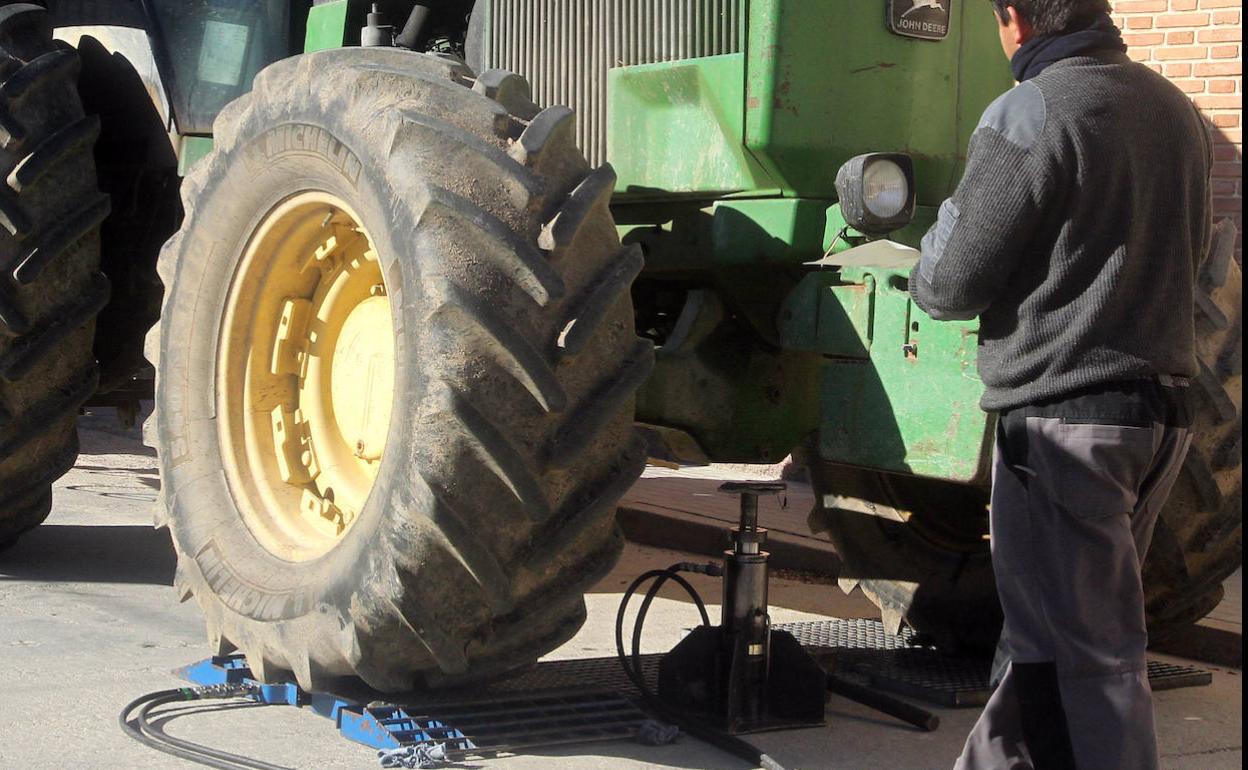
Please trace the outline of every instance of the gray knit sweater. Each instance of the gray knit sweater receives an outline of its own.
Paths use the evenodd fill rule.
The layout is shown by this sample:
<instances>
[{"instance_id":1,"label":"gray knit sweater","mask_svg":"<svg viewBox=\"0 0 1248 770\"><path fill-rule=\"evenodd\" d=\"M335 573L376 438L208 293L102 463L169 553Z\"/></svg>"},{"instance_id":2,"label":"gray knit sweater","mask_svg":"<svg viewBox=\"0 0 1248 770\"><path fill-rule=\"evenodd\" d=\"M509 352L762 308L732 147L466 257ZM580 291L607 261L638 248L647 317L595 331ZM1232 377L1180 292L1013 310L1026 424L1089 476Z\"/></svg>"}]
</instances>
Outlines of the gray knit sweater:
<instances>
[{"instance_id":1,"label":"gray knit sweater","mask_svg":"<svg viewBox=\"0 0 1248 770\"><path fill-rule=\"evenodd\" d=\"M1003 95L987 109L971 141L965 176L923 242L921 260L912 273L909 287L915 303L936 320L980 318L979 371L986 388L981 407L992 412L1052 399L1096 384L1168 375L1195 376L1194 299L1196 273L1209 243L1211 142L1201 118L1187 98L1160 75L1116 52L1065 59Z\"/></svg>"}]
</instances>

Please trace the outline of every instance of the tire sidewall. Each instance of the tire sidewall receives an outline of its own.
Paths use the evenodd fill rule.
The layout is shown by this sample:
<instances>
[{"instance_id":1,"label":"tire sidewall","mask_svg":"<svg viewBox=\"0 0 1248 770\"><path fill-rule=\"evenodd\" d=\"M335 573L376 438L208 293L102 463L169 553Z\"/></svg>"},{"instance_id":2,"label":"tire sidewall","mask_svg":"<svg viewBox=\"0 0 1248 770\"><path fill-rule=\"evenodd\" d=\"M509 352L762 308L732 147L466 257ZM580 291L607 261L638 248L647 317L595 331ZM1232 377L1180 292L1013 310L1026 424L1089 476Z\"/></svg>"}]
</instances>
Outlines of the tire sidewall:
<instances>
[{"instance_id":1,"label":"tire sidewall","mask_svg":"<svg viewBox=\"0 0 1248 770\"><path fill-rule=\"evenodd\" d=\"M370 582L361 572L373 572L388 529L389 513L404 506L392 481L413 451L415 429L409 412L398 405L418 402L424 388L419 367L410 364L416 358L414 329L419 327L418 308L406 299L420 296L418 277L392 235L413 232L417 216L404 202L412 198L393 187L392 175L365 173L365 169L384 168L387 160L367 132L333 121L331 116L349 114L349 109L320 109L315 116L257 101L234 141L205 161L220 165L197 197L175 257L177 270L162 322L160 387L157 396L163 454L161 460L169 487L172 531L181 551L193 560L209 590L233 613L259 621L290 620L314 612L346 612L359 585ZM329 552L311 561L293 562L277 558L252 535L227 483L217 415L217 357L227 296L248 241L266 215L283 200L304 191L328 192L352 207L371 236L383 270L395 323L395 391L387 449L374 486L355 524Z\"/></svg>"}]
</instances>

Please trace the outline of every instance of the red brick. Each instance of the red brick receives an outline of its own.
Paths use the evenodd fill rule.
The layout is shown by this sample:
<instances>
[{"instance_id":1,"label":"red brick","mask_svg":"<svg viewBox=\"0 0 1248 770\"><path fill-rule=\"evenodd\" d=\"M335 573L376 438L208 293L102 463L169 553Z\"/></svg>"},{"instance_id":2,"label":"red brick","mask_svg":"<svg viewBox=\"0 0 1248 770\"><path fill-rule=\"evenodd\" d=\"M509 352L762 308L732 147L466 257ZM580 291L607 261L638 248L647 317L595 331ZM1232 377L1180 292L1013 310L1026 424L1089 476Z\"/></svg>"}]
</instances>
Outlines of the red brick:
<instances>
[{"instance_id":1,"label":"red brick","mask_svg":"<svg viewBox=\"0 0 1248 770\"><path fill-rule=\"evenodd\" d=\"M1232 178L1239 179L1242 174L1242 164L1238 162L1218 162L1213 165L1212 177L1217 178Z\"/></svg>"},{"instance_id":2,"label":"red brick","mask_svg":"<svg viewBox=\"0 0 1248 770\"><path fill-rule=\"evenodd\" d=\"M1185 46L1187 47L1159 48L1154 50L1154 58L1158 60L1200 60L1206 58L1208 51L1207 47L1199 46Z\"/></svg>"},{"instance_id":3,"label":"red brick","mask_svg":"<svg viewBox=\"0 0 1248 770\"><path fill-rule=\"evenodd\" d=\"M1233 144L1225 143L1217 143L1214 148L1214 160L1218 162L1234 162L1240 159L1240 149Z\"/></svg>"},{"instance_id":4,"label":"red brick","mask_svg":"<svg viewBox=\"0 0 1248 770\"><path fill-rule=\"evenodd\" d=\"M1199 97L1195 100L1198 107L1202 109L1237 109L1241 107L1241 100L1237 97L1233 95L1208 95Z\"/></svg>"},{"instance_id":5,"label":"red brick","mask_svg":"<svg viewBox=\"0 0 1248 770\"><path fill-rule=\"evenodd\" d=\"M1242 227L1243 182L1242 177L1242 46L1243 0L1119 0L1113 2L1115 23L1122 29L1132 58L1163 74L1190 97L1213 127L1216 157L1214 194L1219 218L1229 218ZM1242 253L1242 234L1237 245L1237 260Z\"/></svg>"},{"instance_id":6,"label":"red brick","mask_svg":"<svg viewBox=\"0 0 1248 770\"><path fill-rule=\"evenodd\" d=\"M1210 15L1207 13L1187 13L1183 14L1162 14L1156 17L1155 22L1156 26L1164 28L1169 27L1195 27L1206 26L1210 21Z\"/></svg>"},{"instance_id":7,"label":"red brick","mask_svg":"<svg viewBox=\"0 0 1248 770\"><path fill-rule=\"evenodd\" d=\"M1198 77L1233 76L1242 75L1242 62L1238 61L1222 61L1218 62L1199 62L1194 64L1193 69L1193 73Z\"/></svg>"},{"instance_id":8,"label":"red brick","mask_svg":"<svg viewBox=\"0 0 1248 770\"><path fill-rule=\"evenodd\" d=\"M1207 42L1211 43L1222 42L1237 42L1242 41L1242 29L1234 28L1220 28L1216 29L1203 29L1198 31L1197 38L1200 42Z\"/></svg>"},{"instance_id":9,"label":"red brick","mask_svg":"<svg viewBox=\"0 0 1248 770\"><path fill-rule=\"evenodd\" d=\"M1138 13L1158 13L1168 10L1168 3L1164 0L1121 0L1114 4L1115 11L1121 14Z\"/></svg>"}]
</instances>

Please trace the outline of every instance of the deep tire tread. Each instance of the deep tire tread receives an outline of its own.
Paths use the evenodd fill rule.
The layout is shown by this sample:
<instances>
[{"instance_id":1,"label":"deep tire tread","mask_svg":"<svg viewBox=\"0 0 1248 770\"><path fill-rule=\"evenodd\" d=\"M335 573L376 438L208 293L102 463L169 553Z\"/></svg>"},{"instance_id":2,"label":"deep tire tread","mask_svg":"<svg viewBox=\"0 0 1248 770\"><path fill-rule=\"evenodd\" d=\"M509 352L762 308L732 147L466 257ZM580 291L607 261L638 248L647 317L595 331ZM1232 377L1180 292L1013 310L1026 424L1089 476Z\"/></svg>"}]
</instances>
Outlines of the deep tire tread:
<instances>
[{"instance_id":1,"label":"deep tire tread","mask_svg":"<svg viewBox=\"0 0 1248 770\"><path fill-rule=\"evenodd\" d=\"M84 223L63 229L80 212L101 204L92 155L95 122L85 115L75 87L80 67L78 53L53 41L46 11L37 7L13 4L0 9L0 324L0 543L9 543L43 520L51 509L51 484L73 466L78 450L75 422L79 407L95 390L99 374L91 350L95 315L107 296L108 284L99 271L98 221L89 216ZM42 277L32 282L14 279L34 277L25 270L45 266Z\"/></svg>"},{"instance_id":2,"label":"deep tire tread","mask_svg":"<svg viewBox=\"0 0 1248 770\"><path fill-rule=\"evenodd\" d=\"M567 316L563 326L565 330L558 352L563 356L574 356L583 351L614 304L623 298L622 287L629 287L644 267L644 258L640 246L633 244L624 248L617 259L608 264L592 281L572 305L573 309Z\"/></svg>"},{"instance_id":3,"label":"deep tire tread","mask_svg":"<svg viewBox=\"0 0 1248 770\"><path fill-rule=\"evenodd\" d=\"M420 520L395 524L368 557L376 579L354 587L351 606L299 626L255 621L226 608L183 549L177 493L162 462L174 539L214 644L266 658L266 676L276 666L291 669L304 685L353 672L375 688L390 690L479 679L521 666L570 637L584 620L583 590L612 564L622 544L612 519L615 503L644 467L644 445L632 432L632 394L652 365L652 347L635 336L627 290L637 267L634 253L622 251L605 204L579 215L591 170L574 145L570 110L533 106L523 79L500 71L475 79L463 67L437 58L381 49L346 49L302 56L272 65L257 77L255 89L222 112L216 125L217 148L183 183L186 225L163 250L158 269L167 286L165 318L180 288L177 261L201 203L236 146L266 127L268 105L349 101L345 111L394 133L376 133L392 164L401 165L422 208L414 232L403 237L422 257L413 267L420 277L422 366L429 368L419 404L410 405L429 437L414 450L411 488L394 490L399 508L420 510ZM538 247L542 230L562 211L577 247L554 255ZM563 355L556 342L572 312L584 318L580 355ZM549 446L569 442L575 424L578 448L551 463ZM148 339L149 359L165 344L159 326ZM429 109L458 103L462 109L443 114ZM166 375L158 365L158 406ZM167 428L159 424L144 435L161 437Z\"/></svg>"},{"instance_id":4,"label":"deep tire tread","mask_svg":"<svg viewBox=\"0 0 1248 770\"><path fill-rule=\"evenodd\" d=\"M0 456L12 455L44 434L48 427L46 415L57 415L74 414L79 406L93 393L98 382L98 372L92 366L69 383L62 385L48 393L21 417L12 418L0 429Z\"/></svg>"},{"instance_id":5,"label":"deep tire tread","mask_svg":"<svg viewBox=\"0 0 1248 770\"><path fill-rule=\"evenodd\" d=\"M97 273L93 277L89 288L85 293L50 313L48 322L40 328L27 332L0 357L0 378L12 381L24 376L44 357L54 353L58 344L75 331L93 320L109 300L111 286L103 274Z\"/></svg>"},{"instance_id":6,"label":"deep tire tread","mask_svg":"<svg viewBox=\"0 0 1248 770\"><path fill-rule=\"evenodd\" d=\"M587 447L597 433L631 398L653 369L654 361L653 347L648 341L638 340L634 347L616 370L608 373L591 393L572 413L562 429L557 433L548 453L548 462L555 467L566 467Z\"/></svg>"},{"instance_id":7,"label":"deep tire tread","mask_svg":"<svg viewBox=\"0 0 1248 770\"><path fill-rule=\"evenodd\" d=\"M596 210L608 205L616 184L617 176L613 168L608 163L590 173L588 177L577 186L554 219L545 227L540 243L545 250L555 252L572 247L578 234L583 231L586 220L594 214Z\"/></svg>"},{"instance_id":8,"label":"deep tire tread","mask_svg":"<svg viewBox=\"0 0 1248 770\"><path fill-rule=\"evenodd\" d=\"M497 168L501 168L522 185L530 194L539 195L543 192L542 181L531 170L501 149L478 137L465 134L454 125L446 121L404 110L402 114L405 121L425 129L432 133L454 141L473 151Z\"/></svg>"},{"instance_id":9,"label":"deep tire tread","mask_svg":"<svg viewBox=\"0 0 1248 770\"><path fill-rule=\"evenodd\" d=\"M465 289L451 283L445 290L449 300L438 309L437 314L451 328L469 339L494 360L498 367L507 372L526 390L545 412L559 412L566 406L567 396L553 368L538 351L491 306Z\"/></svg>"},{"instance_id":10,"label":"deep tire tread","mask_svg":"<svg viewBox=\"0 0 1248 770\"><path fill-rule=\"evenodd\" d=\"M7 181L10 188L19 193L25 188L35 183L56 164L72 158L84 150L90 151L99 135L100 121L98 116L90 115L61 130L44 141L19 163L10 174Z\"/></svg>"},{"instance_id":11,"label":"deep tire tread","mask_svg":"<svg viewBox=\"0 0 1248 770\"><path fill-rule=\"evenodd\" d=\"M41 55L26 64L0 86L0 99L12 104L19 103L24 100L43 83L49 80L76 80L78 74L79 62L77 55L71 50L57 48Z\"/></svg>"},{"instance_id":12,"label":"deep tire tread","mask_svg":"<svg viewBox=\"0 0 1248 770\"><path fill-rule=\"evenodd\" d=\"M513 158L526 167L539 170L549 147L558 147L575 146L575 114L570 108L563 106L556 106L543 109L524 130L513 148Z\"/></svg>"},{"instance_id":13,"label":"deep tire tread","mask_svg":"<svg viewBox=\"0 0 1248 770\"><path fill-rule=\"evenodd\" d=\"M41 235L30 238L35 243L17 263L12 272L12 278L19 284L28 285L36 281L46 268L58 257L83 238L97 231L110 212L111 204L109 197L101 193L85 203L76 211Z\"/></svg>"},{"instance_id":14,"label":"deep tire tread","mask_svg":"<svg viewBox=\"0 0 1248 770\"><path fill-rule=\"evenodd\" d=\"M452 424L469 443L473 451L492 474L510 490L531 520L543 520L549 516L549 504L534 471L530 468L522 452L507 438L502 429L495 425L471 403L471 399L460 393L453 393L451 411L454 417Z\"/></svg>"},{"instance_id":15,"label":"deep tire tread","mask_svg":"<svg viewBox=\"0 0 1248 770\"><path fill-rule=\"evenodd\" d=\"M426 209L426 216L438 206L444 207L462 229L466 238L478 243L485 242L483 251L498 262L503 272L533 298L538 305L544 307L554 300L562 299L565 289L562 279L541 254L539 250L496 217L470 201L444 189L434 187L433 192L435 204Z\"/></svg>"}]
</instances>

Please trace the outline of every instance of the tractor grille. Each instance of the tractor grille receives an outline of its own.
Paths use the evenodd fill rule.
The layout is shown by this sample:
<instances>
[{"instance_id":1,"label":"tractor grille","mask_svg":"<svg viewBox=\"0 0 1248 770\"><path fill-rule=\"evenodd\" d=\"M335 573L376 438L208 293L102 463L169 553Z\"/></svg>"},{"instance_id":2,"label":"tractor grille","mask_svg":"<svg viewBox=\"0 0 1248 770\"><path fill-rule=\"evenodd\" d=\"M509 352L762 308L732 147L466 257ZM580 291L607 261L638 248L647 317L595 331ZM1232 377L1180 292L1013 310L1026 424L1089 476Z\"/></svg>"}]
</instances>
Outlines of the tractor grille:
<instances>
[{"instance_id":1,"label":"tractor grille","mask_svg":"<svg viewBox=\"0 0 1248 770\"><path fill-rule=\"evenodd\" d=\"M487 11L483 51L485 68L503 68L528 78L536 103L542 106L565 105L577 112L579 144L590 162L596 165L606 161L606 77L608 68L735 53L741 50L742 0L484 0Z\"/></svg>"}]
</instances>

